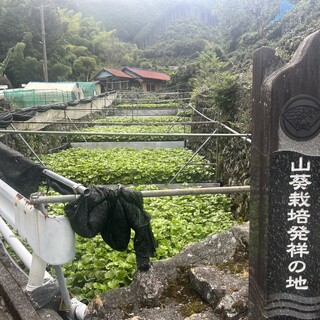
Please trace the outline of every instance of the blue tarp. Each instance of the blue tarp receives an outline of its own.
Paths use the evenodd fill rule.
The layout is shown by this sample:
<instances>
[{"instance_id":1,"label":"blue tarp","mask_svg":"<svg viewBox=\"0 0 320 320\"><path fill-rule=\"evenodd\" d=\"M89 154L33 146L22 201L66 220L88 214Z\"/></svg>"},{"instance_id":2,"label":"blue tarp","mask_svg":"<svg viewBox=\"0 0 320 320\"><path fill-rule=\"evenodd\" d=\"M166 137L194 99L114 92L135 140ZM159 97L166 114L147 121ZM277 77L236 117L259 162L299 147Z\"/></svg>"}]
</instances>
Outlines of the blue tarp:
<instances>
[{"instance_id":1,"label":"blue tarp","mask_svg":"<svg viewBox=\"0 0 320 320\"><path fill-rule=\"evenodd\" d=\"M280 0L280 8L279 13L274 19L270 21L270 24L272 24L282 19L284 15L290 11L295 5L286 0Z\"/></svg>"}]
</instances>

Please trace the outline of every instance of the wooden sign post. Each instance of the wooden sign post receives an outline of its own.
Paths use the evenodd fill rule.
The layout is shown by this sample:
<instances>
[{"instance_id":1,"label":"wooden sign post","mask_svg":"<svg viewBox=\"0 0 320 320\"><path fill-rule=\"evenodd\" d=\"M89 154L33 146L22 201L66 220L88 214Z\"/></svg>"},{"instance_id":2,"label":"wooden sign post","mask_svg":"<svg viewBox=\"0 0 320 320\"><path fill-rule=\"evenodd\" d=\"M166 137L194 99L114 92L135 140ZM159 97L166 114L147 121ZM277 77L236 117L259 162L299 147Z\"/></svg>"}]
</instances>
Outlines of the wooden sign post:
<instances>
[{"instance_id":1,"label":"wooden sign post","mask_svg":"<svg viewBox=\"0 0 320 320\"><path fill-rule=\"evenodd\" d=\"M316 31L304 40L289 63L285 65L271 48L261 48L255 53L253 64L253 88L252 171L250 231L250 247L249 320L271 319L275 320L308 319L320 319L320 31Z\"/></svg>"}]
</instances>

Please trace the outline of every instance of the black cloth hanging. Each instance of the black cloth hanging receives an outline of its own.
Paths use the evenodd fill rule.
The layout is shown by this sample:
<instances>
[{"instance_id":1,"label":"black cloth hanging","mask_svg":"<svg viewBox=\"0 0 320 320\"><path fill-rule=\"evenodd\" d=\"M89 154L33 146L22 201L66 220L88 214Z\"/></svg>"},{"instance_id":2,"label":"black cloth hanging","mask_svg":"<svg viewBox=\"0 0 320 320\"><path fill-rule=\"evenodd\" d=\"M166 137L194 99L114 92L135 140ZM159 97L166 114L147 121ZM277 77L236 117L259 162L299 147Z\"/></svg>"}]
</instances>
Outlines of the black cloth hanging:
<instances>
[{"instance_id":1,"label":"black cloth hanging","mask_svg":"<svg viewBox=\"0 0 320 320\"><path fill-rule=\"evenodd\" d=\"M38 191L39 185L42 179L43 179L42 172L45 168L44 166L35 163L22 155L18 152L8 147L4 144L0 142L0 179L1 179L10 186L25 197L29 198L31 193Z\"/></svg>"},{"instance_id":2,"label":"black cloth hanging","mask_svg":"<svg viewBox=\"0 0 320 320\"><path fill-rule=\"evenodd\" d=\"M126 189L122 187L114 190L109 189L105 186L94 186L89 188L90 192L89 196L81 196L73 202L68 203L65 207L65 212L75 233L83 237L91 238L100 233L105 242L112 248L121 252L126 249L130 240L131 229L135 230L134 247L136 255L136 261L138 269L142 271L147 271L150 267L150 257L154 257L156 250L156 242L150 224L151 216L143 209L143 198L141 192Z\"/></svg>"}]
</instances>

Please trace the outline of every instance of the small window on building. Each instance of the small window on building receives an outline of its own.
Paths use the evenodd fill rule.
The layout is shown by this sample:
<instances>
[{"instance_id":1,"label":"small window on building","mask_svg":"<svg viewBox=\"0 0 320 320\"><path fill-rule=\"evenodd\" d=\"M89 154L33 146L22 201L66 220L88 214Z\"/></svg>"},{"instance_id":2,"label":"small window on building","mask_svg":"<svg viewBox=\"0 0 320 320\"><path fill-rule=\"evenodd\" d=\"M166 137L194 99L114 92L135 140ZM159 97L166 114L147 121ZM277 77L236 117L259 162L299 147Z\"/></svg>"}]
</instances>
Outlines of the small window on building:
<instances>
[{"instance_id":1,"label":"small window on building","mask_svg":"<svg viewBox=\"0 0 320 320\"><path fill-rule=\"evenodd\" d=\"M147 88L147 91L155 91L155 84L153 83L148 83L146 84Z\"/></svg>"}]
</instances>

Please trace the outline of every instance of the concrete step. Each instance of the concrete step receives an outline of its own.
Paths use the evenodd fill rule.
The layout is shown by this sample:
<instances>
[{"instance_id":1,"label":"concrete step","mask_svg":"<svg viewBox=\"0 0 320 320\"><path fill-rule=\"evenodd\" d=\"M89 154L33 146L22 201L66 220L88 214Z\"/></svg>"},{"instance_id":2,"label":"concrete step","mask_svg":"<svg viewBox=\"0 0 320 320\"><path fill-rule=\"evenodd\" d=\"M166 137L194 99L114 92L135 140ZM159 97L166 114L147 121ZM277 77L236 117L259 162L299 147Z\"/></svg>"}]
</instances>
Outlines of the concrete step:
<instances>
[{"instance_id":1,"label":"concrete step","mask_svg":"<svg viewBox=\"0 0 320 320\"><path fill-rule=\"evenodd\" d=\"M77 142L71 143L71 147L79 147L88 149L93 150L93 149L104 150L112 149L117 148L130 148L138 150L145 149L163 149L178 148L182 148L186 145L184 141L144 141L142 142Z\"/></svg>"},{"instance_id":2,"label":"concrete step","mask_svg":"<svg viewBox=\"0 0 320 320\"><path fill-rule=\"evenodd\" d=\"M184 109L182 108L117 108L112 110L115 116L169 116L176 115L180 112L184 111Z\"/></svg>"}]
</instances>

